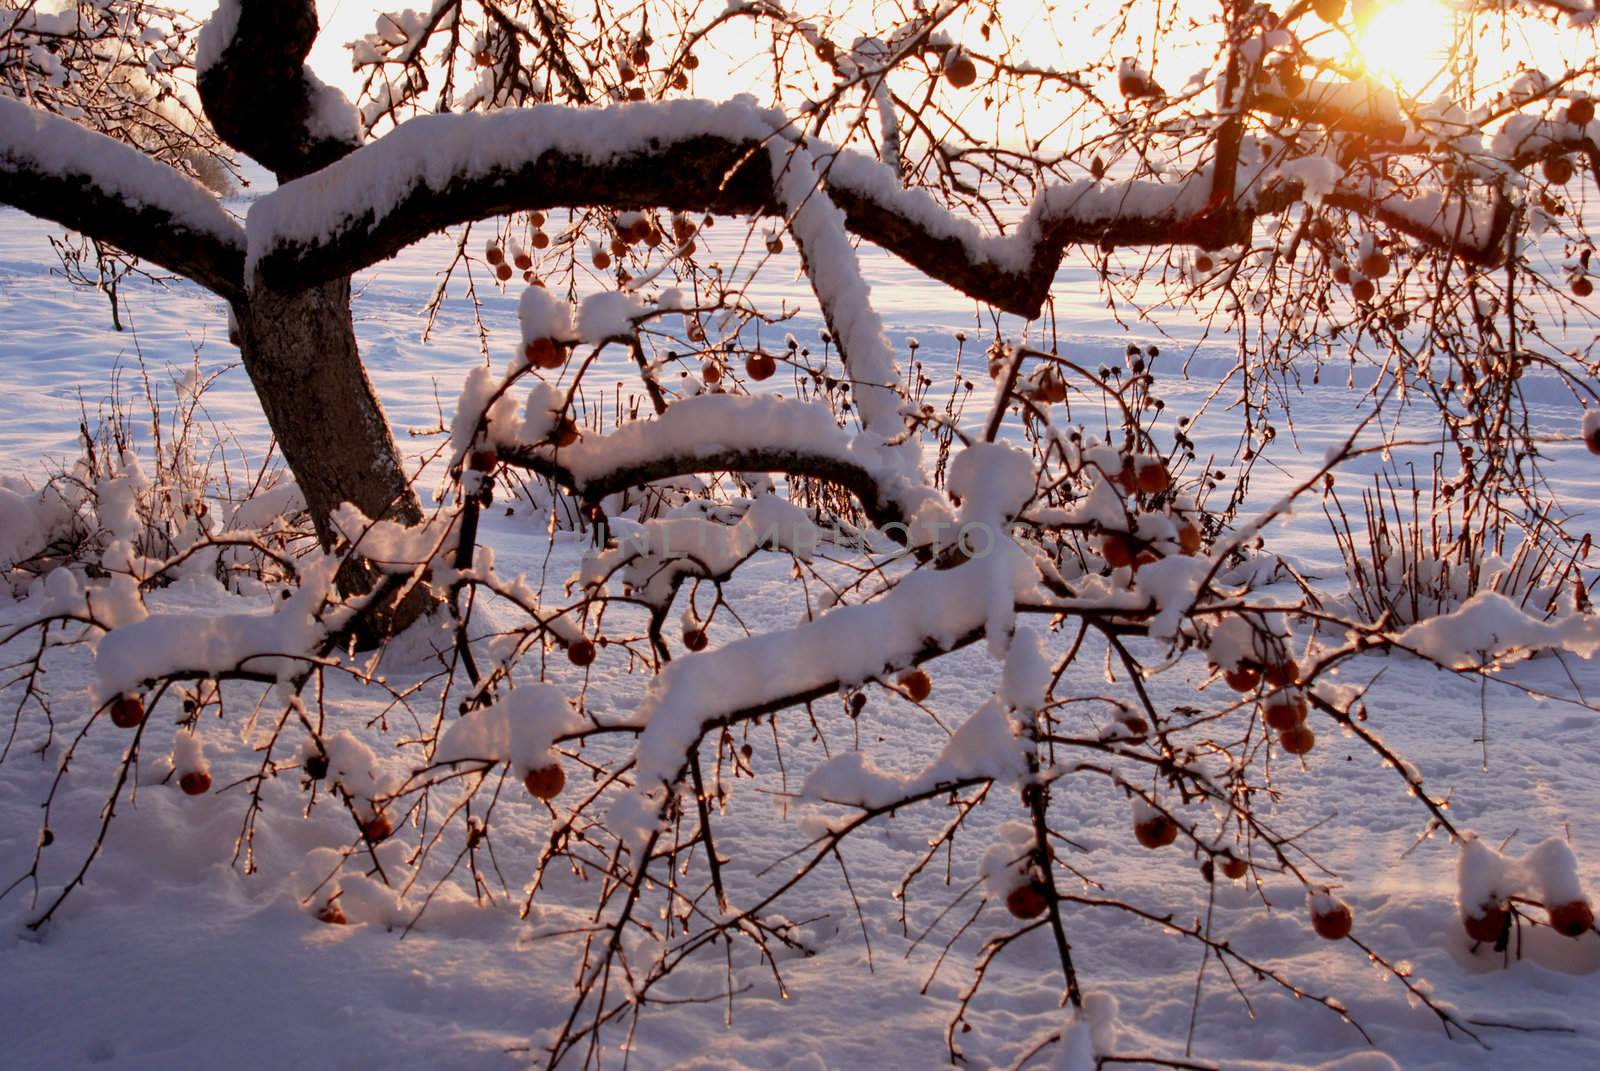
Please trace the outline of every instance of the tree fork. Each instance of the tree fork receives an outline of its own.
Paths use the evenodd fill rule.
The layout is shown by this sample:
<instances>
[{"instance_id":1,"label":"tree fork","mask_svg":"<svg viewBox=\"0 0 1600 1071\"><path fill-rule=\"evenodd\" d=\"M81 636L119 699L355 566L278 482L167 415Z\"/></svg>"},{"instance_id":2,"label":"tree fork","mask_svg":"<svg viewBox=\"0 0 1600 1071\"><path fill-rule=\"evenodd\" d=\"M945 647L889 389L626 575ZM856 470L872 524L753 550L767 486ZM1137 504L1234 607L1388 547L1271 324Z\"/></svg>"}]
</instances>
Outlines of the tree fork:
<instances>
[{"instance_id":1,"label":"tree fork","mask_svg":"<svg viewBox=\"0 0 1600 1071\"><path fill-rule=\"evenodd\" d=\"M332 550L339 538L331 517L341 502L352 503L369 517L391 519L408 525L421 523L420 505L404 474L400 453L362 362L350 314L351 280L347 274L308 285L269 286L257 276L233 304L244 365L288 466L298 482L322 545ZM313 132L312 116L320 86L303 63L319 31L315 4L307 0L292 3L241 0L238 26L214 63L200 72L198 84L206 116L226 142L271 168L282 182L318 169L353 150L357 143ZM418 585L395 604L376 607L356 641L366 648L403 629L438 602L434 595ZM348 596L371 591L378 574L369 564L353 556L338 573L339 589Z\"/></svg>"}]
</instances>

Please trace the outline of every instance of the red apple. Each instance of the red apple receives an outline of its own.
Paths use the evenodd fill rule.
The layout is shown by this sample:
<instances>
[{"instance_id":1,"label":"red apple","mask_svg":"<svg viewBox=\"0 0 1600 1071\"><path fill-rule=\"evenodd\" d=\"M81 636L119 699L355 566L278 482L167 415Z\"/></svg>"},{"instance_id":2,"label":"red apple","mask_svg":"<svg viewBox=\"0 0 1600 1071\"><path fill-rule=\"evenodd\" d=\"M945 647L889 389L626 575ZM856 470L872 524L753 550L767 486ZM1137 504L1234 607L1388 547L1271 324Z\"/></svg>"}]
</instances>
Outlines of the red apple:
<instances>
[{"instance_id":1,"label":"red apple","mask_svg":"<svg viewBox=\"0 0 1600 1071\"><path fill-rule=\"evenodd\" d=\"M208 772L197 770L184 773L179 780L180 789L187 795L192 796L204 795L211 788L212 780Z\"/></svg>"},{"instance_id":2,"label":"red apple","mask_svg":"<svg viewBox=\"0 0 1600 1071\"><path fill-rule=\"evenodd\" d=\"M974 83L977 77L977 70L973 60L961 54L944 66L944 77L951 86L958 89L966 88Z\"/></svg>"},{"instance_id":3,"label":"red apple","mask_svg":"<svg viewBox=\"0 0 1600 1071\"><path fill-rule=\"evenodd\" d=\"M110 719L116 727L126 729L134 728L143 723L146 717L146 712L141 698L136 695L124 695L113 702L110 708Z\"/></svg>"},{"instance_id":4,"label":"red apple","mask_svg":"<svg viewBox=\"0 0 1600 1071\"><path fill-rule=\"evenodd\" d=\"M1502 905L1497 905L1483 910L1483 914L1476 916L1464 915L1462 920L1465 931L1472 940L1478 942L1498 942L1509 923L1509 911Z\"/></svg>"},{"instance_id":5,"label":"red apple","mask_svg":"<svg viewBox=\"0 0 1600 1071\"><path fill-rule=\"evenodd\" d=\"M1137 485L1139 490L1147 494L1158 494L1167 490L1171 483L1170 475L1164 463L1158 459L1145 461L1137 466Z\"/></svg>"},{"instance_id":6,"label":"red apple","mask_svg":"<svg viewBox=\"0 0 1600 1071\"><path fill-rule=\"evenodd\" d=\"M1549 923L1557 932L1569 937L1578 938L1594 927L1594 915L1590 903L1582 899L1549 908Z\"/></svg>"},{"instance_id":7,"label":"red apple","mask_svg":"<svg viewBox=\"0 0 1600 1071\"><path fill-rule=\"evenodd\" d=\"M1202 545L1202 538L1199 528L1191 522L1184 520L1177 526L1177 535L1180 553L1185 556L1193 556L1199 553Z\"/></svg>"},{"instance_id":8,"label":"red apple","mask_svg":"<svg viewBox=\"0 0 1600 1071\"><path fill-rule=\"evenodd\" d=\"M1553 184L1563 185L1571 181L1574 175L1574 167L1570 160L1565 155L1544 159L1542 166L1544 177Z\"/></svg>"},{"instance_id":9,"label":"red apple","mask_svg":"<svg viewBox=\"0 0 1600 1071\"><path fill-rule=\"evenodd\" d=\"M1327 911L1313 911L1312 916L1313 928L1318 935L1328 940L1341 940L1348 936L1352 929L1353 919L1351 911L1347 905L1337 902Z\"/></svg>"},{"instance_id":10,"label":"red apple","mask_svg":"<svg viewBox=\"0 0 1600 1071\"><path fill-rule=\"evenodd\" d=\"M746 372L750 379L757 381L764 381L776 373L776 361L771 355L761 351L756 351L747 358L746 365Z\"/></svg>"},{"instance_id":11,"label":"red apple","mask_svg":"<svg viewBox=\"0 0 1600 1071\"><path fill-rule=\"evenodd\" d=\"M1264 705L1264 719L1269 727L1280 732L1285 732L1295 729L1304 721L1307 713L1307 703L1303 696L1296 694L1286 694L1280 693L1269 698Z\"/></svg>"},{"instance_id":12,"label":"red apple","mask_svg":"<svg viewBox=\"0 0 1600 1071\"><path fill-rule=\"evenodd\" d=\"M556 798L564 788L566 779L563 769L559 763L551 763L528 772L524 780L525 787L536 798L547 801Z\"/></svg>"},{"instance_id":13,"label":"red apple","mask_svg":"<svg viewBox=\"0 0 1600 1071\"><path fill-rule=\"evenodd\" d=\"M931 694L932 684L931 679L927 672L919 668L906 672L900 676L897 683L904 693L914 702L921 703L928 699Z\"/></svg>"},{"instance_id":14,"label":"red apple","mask_svg":"<svg viewBox=\"0 0 1600 1071\"><path fill-rule=\"evenodd\" d=\"M1224 672L1224 679L1228 686L1236 692L1243 694L1253 691L1258 685L1260 681L1260 674L1254 665L1247 663L1241 663L1238 667Z\"/></svg>"},{"instance_id":15,"label":"red apple","mask_svg":"<svg viewBox=\"0 0 1600 1071\"><path fill-rule=\"evenodd\" d=\"M1039 883L1031 880L1016 887L1006 896L1006 907L1014 917L1026 920L1036 918L1044 913L1048 908L1048 899L1045 891Z\"/></svg>"},{"instance_id":16,"label":"red apple","mask_svg":"<svg viewBox=\"0 0 1600 1071\"><path fill-rule=\"evenodd\" d=\"M377 843L387 839L393 832L393 825L387 814L382 811L378 811L370 818L364 821L361 826L362 833L370 842Z\"/></svg>"},{"instance_id":17,"label":"red apple","mask_svg":"<svg viewBox=\"0 0 1600 1071\"><path fill-rule=\"evenodd\" d=\"M1262 668L1262 676L1268 685L1281 688L1292 685L1298 680L1299 674L1298 662L1294 657L1286 655L1282 660L1265 663Z\"/></svg>"},{"instance_id":18,"label":"red apple","mask_svg":"<svg viewBox=\"0 0 1600 1071\"><path fill-rule=\"evenodd\" d=\"M1293 755L1302 756L1312 751L1315 746L1315 733L1309 726L1302 724L1279 734L1279 742L1285 751Z\"/></svg>"},{"instance_id":19,"label":"red apple","mask_svg":"<svg viewBox=\"0 0 1600 1071\"><path fill-rule=\"evenodd\" d=\"M1102 536L1100 547L1101 555L1107 565L1114 569L1130 566L1134 563L1135 557L1132 547L1127 537L1120 533L1107 533Z\"/></svg>"},{"instance_id":20,"label":"red apple","mask_svg":"<svg viewBox=\"0 0 1600 1071\"><path fill-rule=\"evenodd\" d=\"M1136 837L1142 845L1149 849L1154 850L1174 843L1178 836L1178 826L1172 819L1163 814L1158 814L1136 822L1135 828Z\"/></svg>"},{"instance_id":21,"label":"red apple","mask_svg":"<svg viewBox=\"0 0 1600 1071\"><path fill-rule=\"evenodd\" d=\"M1380 279L1388 275L1391 268L1390 259L1384 254L1376 251L1360 259L1359 268L1361 273L1371 279Z\"/></svg>"}]
</instances>

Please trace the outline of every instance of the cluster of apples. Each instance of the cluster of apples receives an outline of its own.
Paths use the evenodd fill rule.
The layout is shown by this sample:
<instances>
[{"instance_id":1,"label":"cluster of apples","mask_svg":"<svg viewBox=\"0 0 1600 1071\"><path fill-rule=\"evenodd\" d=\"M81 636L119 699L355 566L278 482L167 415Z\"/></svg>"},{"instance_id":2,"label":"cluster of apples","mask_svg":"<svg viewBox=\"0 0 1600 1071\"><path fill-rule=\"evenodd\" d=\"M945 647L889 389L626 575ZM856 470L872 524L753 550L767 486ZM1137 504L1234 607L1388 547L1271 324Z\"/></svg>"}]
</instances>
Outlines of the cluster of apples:
<instances>
[{"instance_id":1,"label":"cluster of apples","mask_svg":"<svg viewBox=\"0 0 1600 1071\"><path fill-rule=\"evenodd\" d=\"M1498 942L1510 927L1511 911L1508 902L1501 900L1479 906L1477 913L1462 912L1463 927L1469 938L1476 942ZM1547 906L1547 920L1550 927L1562 935L1577 939L1595 927L1595 917L1592 907L1586 899L1577 899L1566 903Z\"/></svg>"},{"instance_id":2,"label":"cluster of apples","mask_svg":"<svg viewBox=\"0 0 1600 1071\"><path fill-rule=\"evenodd\" d=\"M626 256L632 246L642 246L653 249L661 245L665 238L665 233L653 219L643 213L631 212L617 217L613 224L614 236L606 247L597 242L591 247L591 262L596 269L602 271L610 269L614 261ZM689 256L696 252L695 236L698 228L683 214L675 214L671 219L670 226L674 244L682 255ZM624 282L630 281L624 271Z\"/></svg>"},{"instance_id":3,"label":"cluster of apples","mask_svg":"<svg viewBox=\"0 0 1600 1071\"><path fill-rule=\"evenodd\" d=\"M1110 483L1126 497L1141 495L1151 496L1164 493L1172 487L1171 475L1164 460L1157 456L1123 455L1120 470L1108 476ZM1131 567L1135 570L1159 560L1163 555L1155 546L1127 532L1108 530L1101 532L1098 549L1102 558L1112 569ZM1191 518L1176 511L1173 516L1179 553L1185 556L1193 556L1200 553L1203 541L1200 529Z\"/></svg>"},{"instance_id":4,"label":"cluster of apples","mask_svg":"<svg viewBox=\"0 0 1600 1071\"><path fill-rule=\"evenodd\" d=\"M1181 828L1171 816L1140 799L1134 802L1134 832L1139 843L1150 850L1156 850L1174 844ZM1315 891L1309 898L1313 930L1327 940L1341 940L1351 932L1353 921L1352 910L1324 889ZM1207 882L1213 881L1217 870L1230 880L1238 881L1246 877L1250 868L1247 862L1228 851L1222 851L1202 862L1201 871Z\"/></svg>"},{"instance_id":5,"label":"cluster of apples","mask_svg":"<svg viewBox=\"0 0 1600 1071\"><path fill-rule=\"evenodd\" d=\"M508 282L516 271L521 271L524 282L533 285L543 285L533 271L533 257L520 243L512 242L509 254L498 238L491 238L485 245L485 260L493 267L497 280L503 283ZM543 212L533 212L534 229L528 241L536 249L546 248L550 242L548 235L541 229L545 218Z\"/></svg>"},{"instance_id":6,"label":"cluster of apples","mask_svg":"<svg viewBox=\"0 0 1600 1071\"><path fill-rule=\"evenodd\" d=\"M650 49L654 42L652 37L646 30L625 47L624 54L618 61L618 79L624 88L622 96L630 102L642 102L648 97L644 86L633 84L644 72L648 71L651 60ZM677 90L687 90L689 85L688 72L698 68L700 60L692 53L688 53L682 59L678 69L673 73L670 85Z\"/></svg>"},{"instance_id":7,"label":"cluster of apples","mask_svg":"<svg viewBox=\"0 0 1600 1071\"><path fill-rule=\"evenodd\" d=\"M1376 295L1376 280L1380 280L1391 273L1392 261L1388 255L1377 249L1373 249L1358 259L1353 270L1350 265L1341 263L1334 268L1333 277L1338 284L1351 286L1351 296L1362 305L1373 301Z\"/></svg>"},{"instance_id":8,"label":"cluster of apples","mask_svg":"<svg viewBox=\"0 0 1600 1071\"><path fill-rule=\"evenodd\" d=\"M123 729L136 729L146 721L148 714L141 696L135 693L124 693L111 703L108 713L113 726ZM180 788L186 795L193 796L203 795L210 790L212 783L211 775L202 765L196 768L180 771L178 780Z\"/></svg>"},{"instance_id":9,"label":"cluster of apples","mask_svg":"<svg viewBox=\"0 0 1600 1071\"><path fill-rule=\"evenodd\" d=\"M1286 651L1273 658L1265 660L1242 660L1236 667L1223 671L1224 680L1230 688L1241 694L1250 694L1263 688L1270 689L1261 705L1263 719L1269 728L1277 732L1280 745L1290 754L1305 755L1315 747L1315 734L1306 721L1309 707L1304 691L1297 686L1300 668L1296 659Z\"/></svg>"}]
</instances>

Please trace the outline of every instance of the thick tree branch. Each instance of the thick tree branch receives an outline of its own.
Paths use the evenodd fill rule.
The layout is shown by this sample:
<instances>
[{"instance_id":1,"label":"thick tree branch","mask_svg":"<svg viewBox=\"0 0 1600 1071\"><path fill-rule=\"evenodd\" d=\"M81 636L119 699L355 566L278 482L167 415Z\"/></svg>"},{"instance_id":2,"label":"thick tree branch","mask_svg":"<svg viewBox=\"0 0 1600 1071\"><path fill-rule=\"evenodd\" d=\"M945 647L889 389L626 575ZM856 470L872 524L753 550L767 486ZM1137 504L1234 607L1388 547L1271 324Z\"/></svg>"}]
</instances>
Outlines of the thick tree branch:
<instances>
[{"instance_id":1,"label":"thick tree branch","mask_svg":"<svg viewBox=\"0 0 1600 1071\"><path fill-rule=\"evenodd\" d=\"M187 176L134 148L17 101L0 98L0 201L78 231L192 279L232 302L243 295L244 231L212 193Z\"/></svg>"},{"instance_id":2,"label":"thick tree branch","mask_svg":"<svg viewBox=\"0 0 1600 1071\"><path fill-rule=\"evenodd\" d=\"M237 21L231 24L221 7L202 33L198 58L198 87L207 117L224 141L287 179L313 172L344 156L359 145L359 129L354 109L338 91L320 82L303 63L320 31L314 0L236 0Z\"/></svg>"},{"instance_id":3,"label":"thick tree branch","mask_svg":"<svg viewBox=\"0 0 1600 1071\"><path fill-rule=\"evenodd\" d=\"M774 165L764 146L774 138L792 138L781 115L738 102L676 101L592 109L549 107L484 115L421 116L303 182L292 183L258 201L251 215L251 257L270 286L345 275L383 259L444 226L515 211L596 205L620 209L658 208L736 214L777 214ZM1191 246L1214 249L1246 242L1257 217L1278 212L1302 196L1299 182L1272 178L1258 162L1240 165L1236 197L1217 205L1209 168L1176 182L1070 182L1045 189L1012 235L987 237L922 191L903 189L884 165L863 155L812 144L831 199L844 211L849 229L971 297L1024 317L1038 315L1068 244ZM1471 262L1497 263L1503 245L1471 227L1474 208L1447 210L1430 198L1341 190L1325 199L1331 204L1385 223ZM1455 226L1463 211L1469 227Z\"/></svg>"}]
</instances>

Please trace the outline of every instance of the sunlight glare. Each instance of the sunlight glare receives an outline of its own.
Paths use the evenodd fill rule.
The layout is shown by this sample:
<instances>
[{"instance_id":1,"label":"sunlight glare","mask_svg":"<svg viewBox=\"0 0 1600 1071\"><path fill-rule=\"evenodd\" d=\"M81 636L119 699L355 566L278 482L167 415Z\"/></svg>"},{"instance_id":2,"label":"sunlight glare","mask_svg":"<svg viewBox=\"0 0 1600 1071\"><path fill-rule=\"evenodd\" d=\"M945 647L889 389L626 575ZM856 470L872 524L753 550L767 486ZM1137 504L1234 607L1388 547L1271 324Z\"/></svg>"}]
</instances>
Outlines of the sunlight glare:
<instances>
[{"instance_id":1,"label":"sunlight glare","mask_svg":"<svg viewBox=\"0 0 1600 1071\"><path fill-rule=\"evenodd\" d=\"M1454 41L1454 12L1438 0L1397 0L1378 9L1359 32L1357 50L1364 67L1370 75L1395 83L1403 90L1413 93L1421 91L1433 81L1448 61Z\"/></svg>"}]
</instances>

